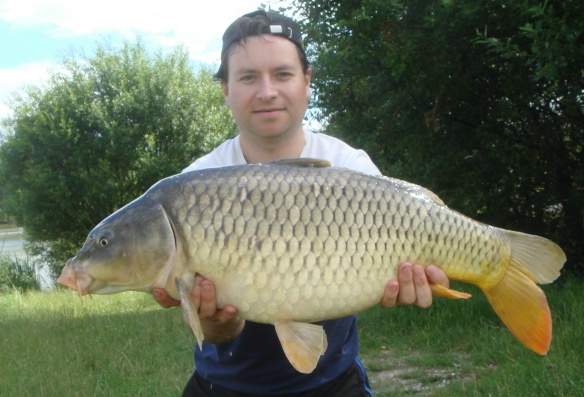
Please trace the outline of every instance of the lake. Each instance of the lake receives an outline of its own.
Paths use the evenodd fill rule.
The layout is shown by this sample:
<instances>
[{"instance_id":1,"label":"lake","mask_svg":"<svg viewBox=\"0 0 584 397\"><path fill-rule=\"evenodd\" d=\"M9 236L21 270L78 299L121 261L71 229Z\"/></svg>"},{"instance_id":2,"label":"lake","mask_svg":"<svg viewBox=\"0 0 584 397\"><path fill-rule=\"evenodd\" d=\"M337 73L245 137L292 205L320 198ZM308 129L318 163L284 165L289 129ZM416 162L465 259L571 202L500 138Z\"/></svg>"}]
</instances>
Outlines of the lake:
<instances>
[{"instance_id":1,"label":"lake","mask_svg":"<svg viewBox=\"0 0 584 397\"><path fill-rule=\"evenodd\" d=\"M26 237L22 228L3 224L5 225L0 225L0 251L5 253L12 257L16 256L18 258L26 259L27 255L24 249L24 245L26 242ZM46 267L42 267L37 271L41 286L42 289L49 289L54 287L54 283L50 278L48 269Z\"/></svg>"}]
</instances>

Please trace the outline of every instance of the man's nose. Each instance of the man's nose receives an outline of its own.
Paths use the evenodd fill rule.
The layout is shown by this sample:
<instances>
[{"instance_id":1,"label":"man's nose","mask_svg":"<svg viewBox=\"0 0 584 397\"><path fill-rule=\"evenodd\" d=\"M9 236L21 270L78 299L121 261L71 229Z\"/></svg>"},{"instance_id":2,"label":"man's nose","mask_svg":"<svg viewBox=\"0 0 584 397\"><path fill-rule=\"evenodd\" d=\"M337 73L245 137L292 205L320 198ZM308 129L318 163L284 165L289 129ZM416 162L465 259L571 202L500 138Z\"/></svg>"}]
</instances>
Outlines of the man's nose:
<instances>
[{"instance_id":1,"label":"man's nose","mask_svg":"<svg viewBox=\"0 0 584 397\"><path fill-rule=\"evenodd\" d=\"M258 94L259 99L265 100L269 100L274 99L277 95L277 90L273 80L269 77L265 77L261 79Z\"/></svg>"}]
</instances>

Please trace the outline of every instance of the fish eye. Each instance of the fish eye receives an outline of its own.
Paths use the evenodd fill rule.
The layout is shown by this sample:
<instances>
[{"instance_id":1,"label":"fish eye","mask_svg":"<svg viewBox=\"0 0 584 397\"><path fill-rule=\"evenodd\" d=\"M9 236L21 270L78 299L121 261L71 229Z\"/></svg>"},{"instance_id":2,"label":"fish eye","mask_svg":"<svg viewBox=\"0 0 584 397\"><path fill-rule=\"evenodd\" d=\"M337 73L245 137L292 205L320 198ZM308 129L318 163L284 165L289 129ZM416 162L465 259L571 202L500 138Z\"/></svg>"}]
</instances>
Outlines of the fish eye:
<instances>
[{"instance_id":1,"label":"fish eye","mask_svg":"<svg viewBox=\"0 0 584 397\"><path fill-rule=\"evenodd\" d=\"M96 241L98 246L101 247L106 247L110 244L110 240L113 236L113 233L109 230L104 230L97 236L96 237Z\"/></svg>"}]
</instances>

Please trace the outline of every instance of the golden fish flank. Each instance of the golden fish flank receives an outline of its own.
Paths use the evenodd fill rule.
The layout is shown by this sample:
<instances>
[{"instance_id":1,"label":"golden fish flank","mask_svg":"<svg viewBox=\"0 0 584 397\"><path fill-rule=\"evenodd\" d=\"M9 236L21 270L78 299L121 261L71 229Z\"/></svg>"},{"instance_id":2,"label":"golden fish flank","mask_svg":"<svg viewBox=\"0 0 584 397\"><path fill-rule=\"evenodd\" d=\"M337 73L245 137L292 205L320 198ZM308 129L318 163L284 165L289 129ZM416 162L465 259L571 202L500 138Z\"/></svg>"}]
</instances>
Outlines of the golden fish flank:
<instances>
[{"instance_id":1,"label":"golden fish flank","mask_svg":"<svg viewBox=\"0 0 584 397\"><path fill-rule=\"evenodd\" d=\"M548 283L558 277L566 257L557 245L547 239L484 225L447 208L435 194L419 186L395 179L365 175L353 171L331 167L322 160L299 159L281 161L264 165L249 165L202 170L170 177L158 183L142 196L97 225L76 257L68 261L59 281L82 294L117 292L130 289L147 290L153 287L164 287L174 298L180 298L185 315L199 342L204 338L196 309L188 298L195 274L199 274L215 282L219 305L234 304L244 319L274 324L284 350L292 365L301 372L311 372L326 348L326 335L321 327L309 323L356 313L378 303L388 280L394 279L397 265L403 261L440 265L449 277L478 285L485 293L495 310L514 335L529 348L541 354L547 353L551 339L551 318L545 296L536 283ZM469 295L435 286L435 293L457 298ZM105 236L114 236L105 247L95 243ZM140 280L127 276L141 274Z\"/></svg>"}]
</instances>

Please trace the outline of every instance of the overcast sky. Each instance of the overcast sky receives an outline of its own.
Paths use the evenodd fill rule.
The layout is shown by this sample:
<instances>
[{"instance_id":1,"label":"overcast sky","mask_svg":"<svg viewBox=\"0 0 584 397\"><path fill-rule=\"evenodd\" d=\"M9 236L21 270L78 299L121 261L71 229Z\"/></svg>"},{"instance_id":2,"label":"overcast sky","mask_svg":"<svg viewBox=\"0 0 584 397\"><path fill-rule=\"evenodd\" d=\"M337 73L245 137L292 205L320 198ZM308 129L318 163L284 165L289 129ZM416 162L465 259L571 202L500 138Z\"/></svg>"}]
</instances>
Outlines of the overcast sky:
<instances>
[{"instance_id":1,"label":"overcast sky","mask_svg":"<svg viewBox=\"0 0 584 397\"><path fill-rule=\"evenodd\" d=\"M59 63L60 56L71 49L83 50L86 55L91 55L96 43L105 38L116 44L126 40L134 40L138 35L152 50L184 44L187 48L193 60L206 63L218 64L220 56L221 37L226 27L239 16L257 9L262 2L275 9L290 1L272 0L166 0L162 1L138 0L0 0L0 118L6 117L10 111L5 102L9 94L28 84L40 85L51 67Z\"/></svg>"}]
</instances>

